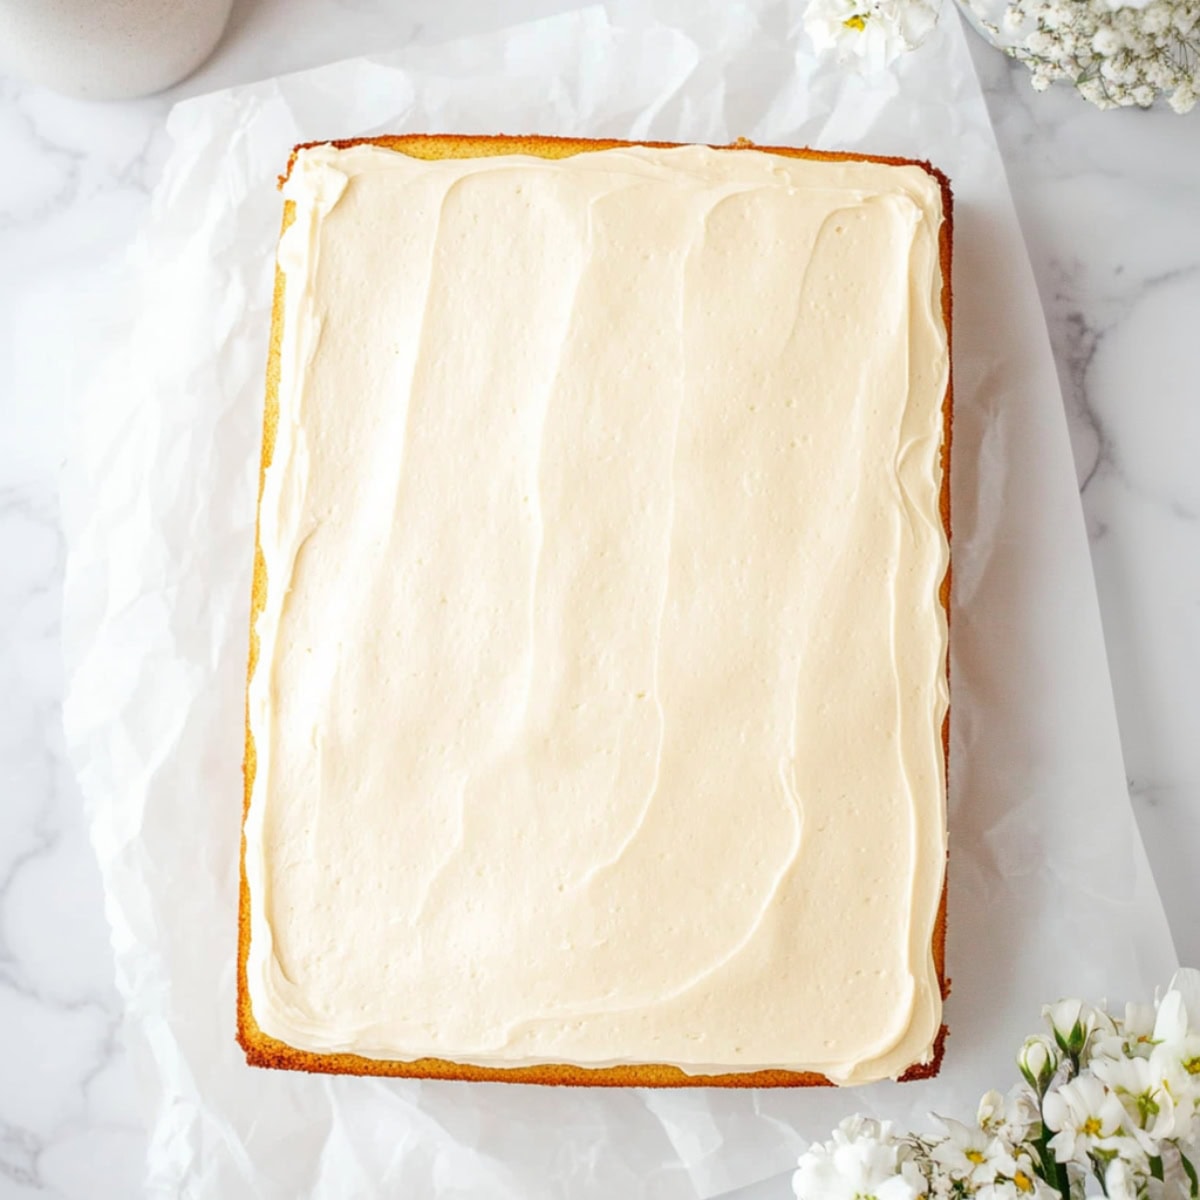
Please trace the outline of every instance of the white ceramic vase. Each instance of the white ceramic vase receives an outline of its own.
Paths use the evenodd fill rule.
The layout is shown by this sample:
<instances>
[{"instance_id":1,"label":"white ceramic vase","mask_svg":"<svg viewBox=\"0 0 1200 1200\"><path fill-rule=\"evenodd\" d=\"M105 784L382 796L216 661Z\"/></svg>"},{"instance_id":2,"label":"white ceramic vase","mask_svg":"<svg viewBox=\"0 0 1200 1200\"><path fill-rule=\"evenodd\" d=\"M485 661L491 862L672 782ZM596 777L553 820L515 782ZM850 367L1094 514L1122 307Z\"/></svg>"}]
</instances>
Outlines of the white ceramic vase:
<instances>
[{"instance_id":1,"label":"white ceramic vase","mask_svg":"<svg viewBox=\"0 0 1200 1200\"><path fill-rule=\"evenodd\" d=\"M87 99L123 99L155 93L186 77L208 57L219 40L228 19L233 0L0 0L0 70L47 86L61 93Z\"/></svg>"}]
</instances>

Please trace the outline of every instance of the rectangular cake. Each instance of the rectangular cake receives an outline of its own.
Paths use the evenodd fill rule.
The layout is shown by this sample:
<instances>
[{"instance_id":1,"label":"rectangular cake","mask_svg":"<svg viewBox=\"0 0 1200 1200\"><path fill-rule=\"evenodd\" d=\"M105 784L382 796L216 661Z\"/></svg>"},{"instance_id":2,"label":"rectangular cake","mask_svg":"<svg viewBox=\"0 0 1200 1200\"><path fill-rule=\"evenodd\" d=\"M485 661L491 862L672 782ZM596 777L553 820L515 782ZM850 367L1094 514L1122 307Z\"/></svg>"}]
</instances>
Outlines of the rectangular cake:
<instances>
[{"instance_id":1,"label":"rectangular cake","mask_svg":"<svg viewBox=\"0 0 1200 1200\"><path fill-rule=\"evenodd\" d=\"M526 1082L649 1086L846 1084L932 1074L941 1055L945 917L950 378L950 192L927 164L798 150L505 138L412 136L300 146L288 166L268 372L247 704L237 1029L249 1063L306 1070Z\"/></svg>"}]
</instances>

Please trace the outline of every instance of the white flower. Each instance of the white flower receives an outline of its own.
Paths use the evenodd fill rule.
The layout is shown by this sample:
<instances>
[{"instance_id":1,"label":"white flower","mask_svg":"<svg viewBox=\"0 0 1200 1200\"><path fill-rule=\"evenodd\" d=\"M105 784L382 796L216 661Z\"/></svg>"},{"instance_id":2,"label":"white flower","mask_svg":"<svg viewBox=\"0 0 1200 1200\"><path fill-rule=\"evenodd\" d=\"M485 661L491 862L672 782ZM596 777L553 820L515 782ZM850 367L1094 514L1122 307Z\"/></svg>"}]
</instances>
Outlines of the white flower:
<instances>
[{"instance_id":1,"label":"white flower","mask_svg":"<svg viewBox=\"0 0 1200 1200\"><path fill-rule=\"evenodd\" d=\"M1138 1040L1147 1039L1152 1035L1156 1018L1156 1007L1151 1004L1139 1004L1130 1002L1126 1004L1124 1019L1122 1023L1122 1027L1125 1037Z\"/></svg>"},{"instance_id":2,"label":"white flower","mask_svg":"<svg viewBox=\"0 0 1200 1200\"><path fill-rule=\"evenodd\" d=\"M1120 1158L1115 1158L1109 1163L1104 1175L1105 1194L1112 1200L1139 1200L1137 1184L1128 1164Z\"/></svg>"},{"instance_id":3,"label":"white flower","mask_svg":"<svg viewBox=\"0 0 1200 1200\"><path fill-rule=\"evenodd\" d=\"M1197 1136L1200 1119L1200 971L1179 971L1159 1005L1153 1033L1154 1046L1149 1061L1153 1073L1160 1079L1175 1103L1177 1135L1187 1140Z\"/></svg>"},{"instance_id":4,"label":"white flower","mask_svg":"<svg viewBox=\"0 0 1200 1200\"><path fill-rule=\"evenodd\" d=\"M977 1111L977 1121L982 1130L993 1133L1004 1124L1006 1117L1006 1103L1005 1098L998 1090L989 1090L981 1098Z\"/></svg>"},{"instance_id":5,"label":"white flower","mask_svg":"<svg viewBox=\"0 0 1200 1200\"><path fill-rule=\"evenodd\" d=\"M1160 1041L1173 1037L1180 1037L1188 1033L1200 1033L1200 969L1180 968L1173 978L1167 992L1159 1002L1154 1027L1154 1039Z\"/></svg>"},{"instance_id":6,"label":"white flower","mask_svg":"<svg viewBox=\"0 0 1200 1200\"><path fill-rule=\"evenodd\" d=\"M1031 1167L1027 1170L1020 1168L1015 1178L993 1182L982 1186L974 1192L975 1200L1060 1200L1060 1193L1036 1176Z\"/></svg>"},{"instance_id":7,"label":"white flower","mask_svg":"<svg viewBox=\"0 0 1200 1200\"><path fill-rule=\"evenodd\" d=\"M927 0L809 0L804 19L805 28L817 52L834 52L840 61L857 60L869 70L880 70L906 51L915 49L936 25L937 9Z\"/></svg>"},{"instance_id":8,"label":"white flower","mask_svg":"<svg viewBox=\"0 0 1200 1200\"><path fill-rule=\"evenodd\" d=\"M1097 1037L1093 1047L1093 1056L1120 1058L1128 1056L1148 1057L1152 1048L1153 1031L1156 1017L1156 1007L1152 1004L1141 1004L1127 1003L1124 1017L1113 1035Z\"/></svg>"},{"instance_id":9,"label":"white flower","mask_svg":"<svg viewBox=\"0 0 1200 1200\"><path fill-rule=\"evenodd\" d=\"M1158 61L1153 61L1147 65L1144 75L1148 83L1155 89L1167 89L1172 86L1173 74L1170 67L1166 64ZM1149 1054L1151 1049L1152 1031L1151 1026L1151 1034L1137 1039L1139 1046L1137 1053Z\"/></svg>"},{"instance_id":10,"label":"white flower","mask_svg":"<svg viewBox=\"0 0 1200 1200\"><path fill-rule=\"evenodd\" d=\"M1093 1058L1090 1068L1092 1072L1118 1099L1126 1113L1126 1123L1145 1152L1151 1156L1161 1154L1160 1141L1174 1136L1176 1129L1176 1116L1174 1099L1162 1075L1155 1071L1152 1061L1142 1058L1103 1059Z\"/></svg>"},{"instance_id":11,"label":"white flower","mask_svg":"<svg viewBox=\"0 0 1200 1200\"><path fill-rule=\"evenodd\" d=\"M1040 1132L1041 1116L1038 1097L1026 1087L1018 1084L1005 1097L996 1091L990 1091L982 1097L977 1112L977 1122L984 1131L1003 1140L1012 1146L1019 1146L1034 1136L1035 1130Z\"/></svg>"},{"instance_id":12,"label":"white flower","mask_svg":"<svg viewBox=\"0 0 1200 1200\"><path fill-rule=\"evenodd\" d=\"M1191 1141L1200 1136L1200 1074L1196 1071L1200 1062L1200 1038L1191 1035L1181 1043L1167 1043L1156 1047L1149 1061L1150 1071L1161 1080L1164 1089L1170 1097L1174 1109L1173 1136L1184 1141Z\"/></svg>"},{"instance_id":13,"label":"white flower","mask_svg":"<svg viewBox=\"0 0 1200 1200\"><path fill-rule=\"evenodd\" d=\"M1196 103L1197 95L1196 88L1187 81L1179 85L1169 98L1170 107L1177 113L1181 115L1190 112Z\"/></svg>"},{"instance_id":14,"label":"white flower","mask_svg":"<svg viewBox=\"0 0 1200 1200\"><path fill-rule=\"evenodd\" d=\"M1133 1162L1124 1158L1118 1157L1111 1160L1104 1169L1104 1191L1109 1200L1153 1200L1157 1197L1166 1200L1161 1184L1149 1177L1147 1162Z\"/></svg>"},{"instance_id":15,"label":"white flower","mask_svg":"<svg viewBox=\"0 0 1200 1200\"><path fill-rule=\"evenodd\" d=\"M906 1159L905 1148L894 1138L890 1124L854 1117L841 1123L830 1142L814 1144L800 1159L792 1181L797 1200L917 1200L925 1191L924 1180L916 1166Z\"/></svg>"},{"instance_id":16,"label":"white flower","mask_svg":"<svg viewBox=\"0 0 1200 1200\"><path fill-rule=\"evenodd\" d=\"M1135 82L1138 77L1137 69L1127 60L1123 61L1119 59L1106 59L1102 61L1101 72L1110 85L1110 91L1123 93L1124 88Z\"/></svg>"},{"instance_id":17,"label":"white flower","mask_svg":"<svg viewBox=\"0 0 1200 1200\"><path fill-rule=\"evenodd\" d=\"M1098 55L1113 55L1121 49L1123 41L1118 32L1112 28L1106 26L1099 29L1092 38L1092 48Z\"/></svg>"},{"instance_id":18,"label":"white flower","mask_svg":"<svg viewBox=\"0 0 1200 1200\"><path fill-rule=\"evenodd\" d=\"M1008 1133L1011 1141L1018 1144L1027 1142L1036 1135L1040 1135L1042 1124L1042 1116L1038 1099L1025 1089L1017 1087L1010 1091L1007 1102Z\"/></svg>"},{"instance_id":19,"label":"white flower","mask_svg":"<svg viewBox=\"0 0 1200 1200\"><path fill-rule=\"evenodd\" d=\"M1157 35L1164 32L1169 28L1171 20L1170 8L1165 3L1156 3L1142 11L1141 27L1144 32L1151 35ZM1151 1016L1151 1026L1153 1022L1153 1011L1151 1006L1137 1006L1149 1012Z\"/></svg>"},{"instance_id":20,"label":"white flower","mask_svg":"<svg viewBox=\"0 0 1200 1200\"><path fill-rule=\"evenodd\" d=\"M1056 31L1069 22L1070 18L1067 8L1056 5L1046 5L1040 13L1041 23L1050 31Z\"/></svg>"},{"instance_id":21,"label":"white flower","mask_svg":"<svg viewBox=\"0 0 1200 1200\"><path fill-rule=\"evenodd\" d=\"M930 1158L957 1182L962 1181L975 1185L993 1182L998 1174L1011 1174L1016 1166L1004 1142L978 1127L971 1127L952 1119L938 1117L948 1136L931 1147Z\"/></svg>"},{"instance_id":22,"label":"white flower","mask_svg":"<svg viewBox=\"0 0 1200 1200\"><path fill-rule=\"evenodd\" d=\"M1074 1162L1087 1167L1089 1153L1096 1149L1120 1152L1130 1140L1120 1138L1126 1115L1120 1100L1092 1075L1084 1074L1048 1093L1043 1102L1043 1113L1046 1125L1056 1134L1048 1143L1058 1162Z\"/></svg>"}]
</instances>

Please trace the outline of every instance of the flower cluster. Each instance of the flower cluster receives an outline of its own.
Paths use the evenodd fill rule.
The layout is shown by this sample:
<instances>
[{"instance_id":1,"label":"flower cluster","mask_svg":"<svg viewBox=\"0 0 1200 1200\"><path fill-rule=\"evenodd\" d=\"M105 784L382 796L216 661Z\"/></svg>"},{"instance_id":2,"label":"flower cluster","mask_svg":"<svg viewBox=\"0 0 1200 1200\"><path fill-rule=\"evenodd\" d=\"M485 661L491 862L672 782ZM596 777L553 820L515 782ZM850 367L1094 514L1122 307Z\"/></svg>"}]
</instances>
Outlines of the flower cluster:
<instances>
[{"instance_id":1,"label":"flower cluster","mask_svg":"<svg viewBox=\"0 0 1200 1200\"><path fill-rule=\"evenodd\" d=\"M1026 1039L1016 1061L1024 1081L1005 1096L993 1091L984 1096L973 1124L937 1117L938 1131L928 1135L900 1134L890 1124L856 1116L842 1123L830 1142L815 1144L801 1158L792 1181L797 1200L1073 1200L1086 1194L1089 1179L1111 1200L1167 1200L1200 1195L1200 970L1179 971L1166 995L1155 1005L1129 1005L1121 1018L1078 1000L1064 1000L1043 1010L1049 1032Z\"/></svg>"},{"instance_id":2,"label":"flower cluster","mask_svg":"<svg viewBox=\"0 0 1200 1200\"><path fill-rule=\"evenodd\" d=\"M1031 69L1033 87L1042 91L1055 81L1067 81L1097 107L1149 106L1162 95L1179 114L1191 110L1200 95L1200 0L999 0L1004 6L998 21L990 18L998 7L996 0L961 0L979 23L1005 51ZM937 22L939 0L809 0L804 25L816 49L876 70L920 44Z\"/></svg>"},{"instance_id":3,"label":"flower cluster","mask_svg":"<svg viewBox=\"0 0 1200 1200\"><path fill-rule=\"evenodd\" d=\"M1002 31L981 17L981 22L995 36L1010 39L1007 52L1030 67L1034 89L1043 90L1058 79L1073 84L1083 97L1099 107L1149 106L1161 93L1178 113L1188 112L1195 104L1200 86L1200 0L1011 0L1001 19Z\"/></svg>"}]
</instances>

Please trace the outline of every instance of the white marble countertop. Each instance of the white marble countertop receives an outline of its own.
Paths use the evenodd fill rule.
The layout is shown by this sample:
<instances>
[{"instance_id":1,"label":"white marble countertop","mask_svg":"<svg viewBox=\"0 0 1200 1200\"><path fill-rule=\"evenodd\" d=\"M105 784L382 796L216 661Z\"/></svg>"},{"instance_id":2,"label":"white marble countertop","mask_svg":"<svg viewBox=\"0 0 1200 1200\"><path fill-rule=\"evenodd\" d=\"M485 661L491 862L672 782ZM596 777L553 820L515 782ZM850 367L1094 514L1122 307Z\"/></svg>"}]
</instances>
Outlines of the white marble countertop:
<instances>
[{"instance_id":1,"label":"white marble countertop","mask_svg":"<svg viewBox=\"0 0 1200 1200\"><path fill-rule=\"evenodd\" d=\"M412 40L430 41L571 7L570 0L517 0L501 8L467 0L417 0L402 7L376 0L243 0L214 58L184 85L149 100L109 105L69 101L0 75L0 385L0 920L0 1196L108 1200L139 1195L145 1136L122 1046L101 888L85 831L79 794L64 759L59 721L62 685L58 640L63 548L57 515L56 474L64 453L64 401L78 383L58 347L90 336L84 321L141 221L166 148L164 116L177 98ZM1043 300L1062 381L1100 598L1131 796L1183 962L1200 964L1200 523L1200 116L1179 118L1167 111L1098 113L1065 91L1034 95L1023 70L979 42L974 49ZM760 1194L785 1195L781 1184Z\"/></svg>"}]
</instances>

